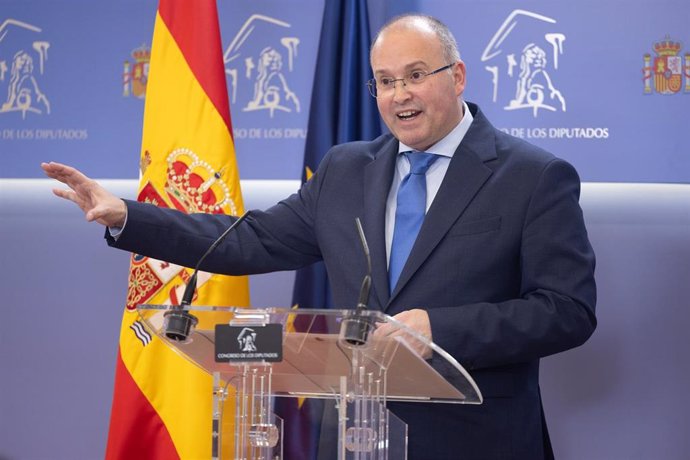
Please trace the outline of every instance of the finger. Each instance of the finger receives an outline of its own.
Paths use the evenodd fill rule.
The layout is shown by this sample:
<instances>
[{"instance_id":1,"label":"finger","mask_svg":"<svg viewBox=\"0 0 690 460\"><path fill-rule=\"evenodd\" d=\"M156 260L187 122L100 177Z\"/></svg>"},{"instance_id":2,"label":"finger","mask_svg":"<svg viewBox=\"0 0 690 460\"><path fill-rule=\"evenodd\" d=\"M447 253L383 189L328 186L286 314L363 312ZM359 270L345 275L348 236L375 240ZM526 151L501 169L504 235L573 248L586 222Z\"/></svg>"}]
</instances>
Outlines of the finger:
<instances>
[{"instance_id":1,"label":"finger","mask_svg":"<svg viewBox=\"0 0 690 460\"><path fill-rule=\"evenodd\" d=\"M40 166L46 173L52 172L57 164L53 162L42 162L41 161Z\"/></svg>"},{"instance_id":2,"label":"finger","mask_svg":"<svg viewBox=\"0 0 690 460\"><path fill-rule=\"evenodd\" d=\"M70 190L58 189L53 189L53 193L57 196L61 198L66 199L73 202L77 204L79 204L78 200L77 195L74 191Z\"/></svg>"},{"instance_id":3,"label":"finger","mask_svg":"<svg viewBox=\"0 0 690 460\"><path fill-rule=\"evenodd\" d=\"M57 162L54 162L50 161L52 162L42 162L41 165L42 168L52 170L52 171L61 170L66 168L70 168L68 165Z\"/></svg>"},{"instance_id":4,"label":"finger","mask_svg":"<svg viewBox=\"0 0 690 460\"><path fill-rule=\"evenodd\" d=\"M89 178L75 168L59 163L52 162L50 163L43 163L42 167L47 175L52 178L64 183L72 188L74 188L79 185L87 182Z\"/></svg>"},{"instance_id":5,"label":"finger","mask_svg":"<svg viewBox=\"0 0 690 460\"><path fill-rule=\"evenodd\" d=\"M397 329L388 324L380 324L382 325L378 326L374 333L376 335L380 337L386 337L391 335L395 333L396 330Z\"/></svg>"},{"instance_id":6,"label":"finger","mask_svg":"<svg viewBox=\"0 0 690 460\"><path fill-rule=\"evenodd\" d=\"M53 162L46 163L41 163L41 167L46 174L50 177L54 178L59 175L64 174L66 166L62 164Z\"/></svg>"},{"instance_id":7,"label":"finger","mask_svg":"<svg viewBox=\"0 0 690 460\"><path fill-rule=\"evenodd\" d=\"M385 325L379 324L377 324L375 329L374 331L374 335L377 336L381 337L385 336L386 332L386 328Z\"/></svg>"}]
</instances>

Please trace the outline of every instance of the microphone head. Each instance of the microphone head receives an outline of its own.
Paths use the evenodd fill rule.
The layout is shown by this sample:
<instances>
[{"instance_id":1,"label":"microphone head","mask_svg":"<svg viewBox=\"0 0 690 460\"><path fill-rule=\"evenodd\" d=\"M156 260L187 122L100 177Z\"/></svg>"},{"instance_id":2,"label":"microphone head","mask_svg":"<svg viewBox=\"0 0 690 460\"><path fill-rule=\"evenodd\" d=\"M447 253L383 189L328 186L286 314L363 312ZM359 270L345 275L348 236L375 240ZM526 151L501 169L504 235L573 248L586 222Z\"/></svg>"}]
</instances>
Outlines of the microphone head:
<instances>
[{"instance_id":1,"label":"microphone head","mask_svg":"<svg viewBox=\"0 0 690 460\"><path fill-rule=\"evenodd\" d=\"M187 340L194 326L198 323L198 319L187 311L179 307L175 307L164 314L164 322L163 329L166 337L174 341L183 342Z\"/></svg>"},{"instance_id":2,"label":"microphone head","mask_svg":"<svg viewBox=\"0 0 690 460\"><path fill-rule=\"evenodd\" d=\"M340 333L340 341L350 348L353 347L361 347L367 345L370 334L372 334L375 328L373 318L360 310L360 309L348 311L342 321Z\"/></svg>"}]
</instances>

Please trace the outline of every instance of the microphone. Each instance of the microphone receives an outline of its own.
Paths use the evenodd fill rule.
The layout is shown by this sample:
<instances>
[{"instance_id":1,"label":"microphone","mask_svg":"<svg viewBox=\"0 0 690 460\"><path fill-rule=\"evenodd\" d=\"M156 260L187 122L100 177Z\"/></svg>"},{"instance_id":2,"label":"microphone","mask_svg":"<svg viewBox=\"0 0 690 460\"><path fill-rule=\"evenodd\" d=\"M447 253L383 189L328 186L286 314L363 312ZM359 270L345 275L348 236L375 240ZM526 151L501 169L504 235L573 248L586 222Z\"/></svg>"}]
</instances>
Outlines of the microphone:
<instances>
[{"instance_id":1,"label":"microphone","mask_svg":"<svg viewBox=\"0 0 690 460\"><path fill-rule=\"evenodd\" d=\"M356 306L356 310L360 312L364 310L368 309L368 305L372 280L371 275L372 270L370 252L359 217L356 217L355 221L360 239L367 263L367 273L363 280L361 287L357 305Z\"/></svg>"},{"instance_id":2,"label":"microphone","mask_svg":"<svg viewBox=\"0 0 690 460\"><path fill-rule=\"evenodd\" d=\"M363 313L368 309L369 298L372 280L371 275L372 270L371 265L371 259L369 249L359 217L356 217L355 221L363 251L367 262L367 273L363 279L359 294L358 301L354 310L345 315L341 329L341 338L348 344L354 346L362 346L367 343L369 335L372 331L374 326L373 318Z\"/></svg>"},{"instance_id":3,"label":"microphone","mask_svg":"<svg viewBox=\"0 0 690 460\"><path fill-rule=\"evenodd\" d=\"M231 232L249 215L250 211L247 211L228 227L212 244L197 262L192 275L188 281L179 306L174 306L164 314L164 329L166 337L175 341L185 341L193 327L198 323L198 319L187 311L184 307L190 306L197 286L197 280L199 268L204 261L217 247L225 238Z\"/></svg>"}]
</instances>

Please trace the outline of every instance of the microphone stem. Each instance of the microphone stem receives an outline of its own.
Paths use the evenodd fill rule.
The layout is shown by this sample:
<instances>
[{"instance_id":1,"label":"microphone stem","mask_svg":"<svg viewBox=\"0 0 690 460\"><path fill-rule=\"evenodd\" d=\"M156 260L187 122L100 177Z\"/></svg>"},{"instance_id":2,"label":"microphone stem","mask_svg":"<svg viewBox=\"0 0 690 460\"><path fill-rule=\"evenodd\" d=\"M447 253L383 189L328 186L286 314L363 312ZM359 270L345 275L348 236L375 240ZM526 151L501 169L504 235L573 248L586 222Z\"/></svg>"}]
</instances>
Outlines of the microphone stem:
<instances>
[{"instance_id":1,"label":"microphone stem","mask_svg":"<svg viewBox=\"0 0 690 460\"><path fill-rule=\"evenodd\" d=\"M198 272L201 265L208 255L210 255L232 230L238 226L248 215L251 211L247 211L241 216L217 238L199 260L194 270L193 274L190 278L185 289L180 305L181 306L187 306L191 305L194 292L196 289Z\"/></svg>"}]
</instances>

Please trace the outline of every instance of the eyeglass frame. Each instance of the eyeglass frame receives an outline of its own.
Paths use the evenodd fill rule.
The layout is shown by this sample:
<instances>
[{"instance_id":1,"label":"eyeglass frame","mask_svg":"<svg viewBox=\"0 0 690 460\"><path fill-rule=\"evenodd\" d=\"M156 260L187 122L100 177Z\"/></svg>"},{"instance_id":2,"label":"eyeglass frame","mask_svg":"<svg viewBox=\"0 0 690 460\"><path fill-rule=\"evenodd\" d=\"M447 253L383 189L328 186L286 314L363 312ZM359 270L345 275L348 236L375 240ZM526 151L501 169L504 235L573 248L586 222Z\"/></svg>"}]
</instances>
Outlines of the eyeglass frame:
<instances>
[{"instance_id":1,"label":"eyeglass frame","mask_svg":"<svg viewBox=\"0 0 690 460\"><path fill-rule=\"evenodd\" d=\"M458 62L453 62L430 72L424 74L423 80L413 83L416 84L420 84L424 82L427 77L437 74L445 70L452 68ZM376 78L371 78L365 83L371 96L378 99L378 91L376 88L377 82ZM395 78L391 79L392 88L394 91L396 82L401 81L404 87L408 87L407 86L406 78L410 76L406 77L400 78Z\"/></svg>"}]
</instances>

